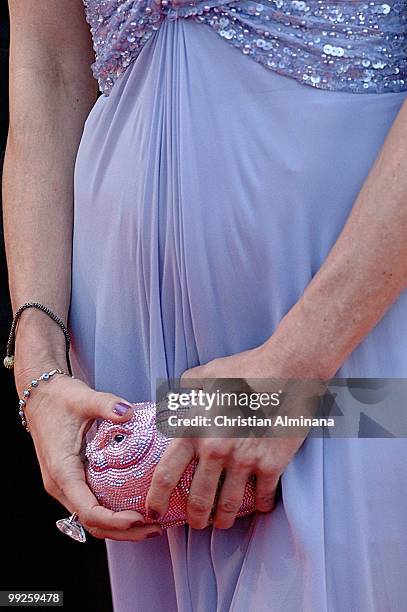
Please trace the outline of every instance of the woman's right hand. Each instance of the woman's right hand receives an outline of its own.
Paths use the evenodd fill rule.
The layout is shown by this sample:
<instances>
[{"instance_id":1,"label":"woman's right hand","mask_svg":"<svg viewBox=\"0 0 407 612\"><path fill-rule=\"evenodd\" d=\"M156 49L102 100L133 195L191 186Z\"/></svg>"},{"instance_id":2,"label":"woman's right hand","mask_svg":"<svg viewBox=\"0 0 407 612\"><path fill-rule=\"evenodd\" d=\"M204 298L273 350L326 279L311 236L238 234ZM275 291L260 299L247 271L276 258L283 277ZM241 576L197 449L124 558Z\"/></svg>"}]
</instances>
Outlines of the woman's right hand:
<instances>
[{"instance_id":1,"label":"woman's right hand","mask_svg":"<svg viewBox=\"0 0 407 612\"><path fill-rule=\"evenodd\" d=\"M43 381L32 393L25 407L26 420L33 439L46 491L68 509L70 513L76 512L83 527L96 538L107 538L115 540L136 541L162 534L162 528L157 524L144 525L144 516L134 511L114 512L100 505L86 483L84 467L81 458L84 435L96 418L109 419L118 423L127 421L133 414L132 405L121 398L109 393L95 391L82 381L64 375L56 374L48 381ZM16 374L16 385L20 396L31 380L39 376L39 372L47 370L47 368L34 371L26 370ZM121 416L116 413L117 409L125 413Z\"/></svg>"}]
</instances>

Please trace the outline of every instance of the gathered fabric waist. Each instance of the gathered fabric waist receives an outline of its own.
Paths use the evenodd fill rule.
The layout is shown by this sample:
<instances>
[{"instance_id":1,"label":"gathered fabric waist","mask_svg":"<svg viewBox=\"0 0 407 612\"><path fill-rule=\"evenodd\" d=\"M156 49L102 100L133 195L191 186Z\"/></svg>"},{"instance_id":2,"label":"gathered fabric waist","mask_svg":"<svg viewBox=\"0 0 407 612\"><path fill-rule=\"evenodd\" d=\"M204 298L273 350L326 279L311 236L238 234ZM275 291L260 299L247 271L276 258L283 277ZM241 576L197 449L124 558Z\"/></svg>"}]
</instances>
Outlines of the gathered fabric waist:
<instances>
[{"instance_id":1,"label":"gathered fabric waist","mask_svg":"<svg viewBox=\"0 0 407 612\"><path fill-rule=\"evenodd\" d=\"M364 1L286 0L237 1L217 0L104 0L84 0L86 19L91 27L95 56L92 70L102 92L108 96L117 79L137 57L144 45L165 19L190 19L209 26L228 43L233 45L250 58L279 73L296 79L307 85L327 90L360 93L377 93L407 91L407 0Z\"/></svg>"}]
</instances>

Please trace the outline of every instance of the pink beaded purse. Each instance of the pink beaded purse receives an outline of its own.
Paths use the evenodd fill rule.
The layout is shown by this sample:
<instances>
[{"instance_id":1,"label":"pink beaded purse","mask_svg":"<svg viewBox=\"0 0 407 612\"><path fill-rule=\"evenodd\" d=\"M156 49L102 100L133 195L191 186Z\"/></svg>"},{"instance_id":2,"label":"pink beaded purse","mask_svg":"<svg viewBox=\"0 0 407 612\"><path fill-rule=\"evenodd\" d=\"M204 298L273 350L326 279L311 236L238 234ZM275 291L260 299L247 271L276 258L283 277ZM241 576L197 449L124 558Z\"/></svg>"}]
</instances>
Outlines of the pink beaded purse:
<instances>
[{"instance_id":1,"label":"pink beaded purse","mask_svg":"<svg viewBox=\"0 0 407 612\"><path fill-rule=\"evenodd\" d=\"M159 431L156 424L156 403L150 402L134 403L135 409L134 416L127 422L118 424L108 420L102 421L95 436L86 446L86 475L89 486L101 504L114 511L133 510L142 514L148 523L160 523L163 528L184 525L187 521L186 503L197 461L191 462L183 474L171 496L168 511L157 522L146 516L145 501L154 470L163 453L172 439ZM250 477L247 484L243 501L238 513L239 518L254 512L254 477Z\"/></svg>"}]
</instances>

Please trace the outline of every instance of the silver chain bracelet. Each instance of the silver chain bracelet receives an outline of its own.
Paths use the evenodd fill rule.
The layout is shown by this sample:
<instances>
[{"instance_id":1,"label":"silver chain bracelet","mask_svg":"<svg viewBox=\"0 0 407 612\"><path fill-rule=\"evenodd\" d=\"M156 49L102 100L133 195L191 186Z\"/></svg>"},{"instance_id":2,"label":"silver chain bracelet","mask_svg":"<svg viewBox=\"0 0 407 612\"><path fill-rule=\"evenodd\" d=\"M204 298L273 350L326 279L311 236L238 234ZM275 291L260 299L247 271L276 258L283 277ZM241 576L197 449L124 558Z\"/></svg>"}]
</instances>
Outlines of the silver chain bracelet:
<instances>
[{"instance_id":1,"label":"silver chain bracelet","mask_svg":"<svg viewBox=\"0 0 407 612\"><path fill-rule=\"evenodd\" d=\"M55 374L60 374L75 378L71 373L68 373L59 368L55 368L55 369L48 371L42 373L37 379L33 379L28 387L24 390L20 399L19 400L19 415L21 419L22 426L29 432L29 430L25 414L25 407L33 389L38 387L39 383L42 381L47 381L51 379Z\"/></svg>"}]
</instances>

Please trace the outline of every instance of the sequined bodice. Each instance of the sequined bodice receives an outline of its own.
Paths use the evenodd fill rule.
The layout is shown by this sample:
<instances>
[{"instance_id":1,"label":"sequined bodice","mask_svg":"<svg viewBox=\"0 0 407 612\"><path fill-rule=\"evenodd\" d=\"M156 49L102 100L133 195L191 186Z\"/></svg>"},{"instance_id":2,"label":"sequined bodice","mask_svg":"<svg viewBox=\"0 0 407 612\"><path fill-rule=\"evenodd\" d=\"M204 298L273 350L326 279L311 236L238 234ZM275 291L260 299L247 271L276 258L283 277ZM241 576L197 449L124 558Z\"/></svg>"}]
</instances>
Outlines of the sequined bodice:
<instances>
[{"instance_id":1,"label":"sequined bodice","mask_svg":"<svg viewBox=\"0 0 407 612\"><path fill-rule=\"evenodd\" d=\"M407 91L407 0L333 0L262 0L258 2L246 1L209 0L205 2L194 0L83 0L87 19L91 27L96 57L92 70L102 92L108 95L117 79L135 59L148 39L160 26L164 19L191 19L211 27L228 43L238 48L243 53L278 73L292 77L308 85L324 89L363 93L379 93Z\"/></svg>"}]
</instances>

